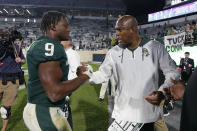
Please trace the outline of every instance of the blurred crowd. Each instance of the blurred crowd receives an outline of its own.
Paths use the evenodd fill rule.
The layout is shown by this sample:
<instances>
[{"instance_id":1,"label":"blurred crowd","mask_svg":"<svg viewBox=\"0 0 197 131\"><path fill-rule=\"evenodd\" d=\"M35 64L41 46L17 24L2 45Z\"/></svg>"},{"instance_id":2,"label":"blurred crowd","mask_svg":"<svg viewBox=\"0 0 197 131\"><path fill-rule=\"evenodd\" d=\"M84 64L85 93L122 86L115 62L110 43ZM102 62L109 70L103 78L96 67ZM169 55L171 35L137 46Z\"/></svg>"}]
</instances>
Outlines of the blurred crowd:
<instances>
[{"instance_id":1,"label":"blurred crowd","mask_svg":"<svg viewBox=\"0 0 197 131\"><path fill-rule=\"evenodd\" d=\"M186 33L186 42L190 44L196 44L197 40L197 26L196 21L192 21L192 22L181 23L174 25L168 25L165 23L162 27L161 25L157 25L157 26L153 28L154 27L150 28L151 27L140 30L139 34L143 36L146 36L150 38L151 39L163 39L164 37L165 36L174 35L184 32Z\"/></svg>"}]
</instances>

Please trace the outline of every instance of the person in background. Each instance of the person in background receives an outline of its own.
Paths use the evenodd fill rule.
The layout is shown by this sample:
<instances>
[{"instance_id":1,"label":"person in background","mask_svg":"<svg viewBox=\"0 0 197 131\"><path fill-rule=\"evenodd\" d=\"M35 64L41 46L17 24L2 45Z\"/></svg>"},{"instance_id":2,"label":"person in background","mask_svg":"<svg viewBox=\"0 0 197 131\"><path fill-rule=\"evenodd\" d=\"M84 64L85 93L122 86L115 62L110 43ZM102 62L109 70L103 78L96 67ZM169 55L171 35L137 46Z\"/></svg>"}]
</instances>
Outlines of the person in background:
<instances>
[{"instance_id":1,"label":"person in background","mask_svg":"<svg viewBox=\"0 0 197 131\"><path fill-rule=\"evenodd\" d=\"M100 91L100 93L98 101L103 101L105 96L105 94L109 85L109 81L110 83L110 91L112 92L108 93L112 96L116 95L115 94L115 91L116 85L113 75L112 76L108 81L107 81L103 83L102 84Z\"/></svg>"},{"instance_id":2,"label":"person in background","mask_svg":"<svg viewBox=\"0 0 197 131\"><path fill-rule=\"evenodd\" d=\"M190 24L188 23L186 24L185 25L185 32L188 33L192 33L193 31L193 29L192 29Z\"/></svg>"},{"instance_id":3,"label":"person in background","mask_svg":"<svg viewBox=\"0 0 197 131\"><path fill-rule=\"evenodd\" d=\"M73 49L74 47L72 44L70 39L67 41L61 41L61 43L64 47L66 54L69 68L68 79L69 80L75 79L77 76L77 69L80 65L80 57L78 53ZM72 129L73 129L72 114L70 106L70 98L71 94L70 93L67 97L66 95L65 101L66 99L66 104L68 111L68 119L67 117L69 124L70 124Z\"/></svg>"},{"instance_id":4,"label":"person in background","mask_svg":"<svg viewBox=\"0 0 197 131\"><path fill-rule=\"evenodd\" d=\"M171 28L168 29L167 35L174 35L178 33L178 31L177 31L175 26L173 25L169 27Z\"/></svg>"},{"instance_id":5,"label":"person in background","mask_svg":"<svg viewBox=\"0 0 197 131\"><path fill-rule=\"evenodd\" d=\"M193 70L194 70L194 60L190 58L189 59L190 53L189 52L185 52L185 58L181 58L179 67L181 70L181 78L186 84L188 80L191 75Z\"/></svg>"},{"instance_id":6,"label":"person in background","mask_svg":"<svg viewBox=\"0 0 197 131\"><path fill-rule=\"evenodd\" d=\"M0 109L1 117L3 120L2 125L3 123L1 131L5 131L8 124L8 122L11 116L11 108L16 102L17 94L19 86L19 79L21 72L21 64L24 64L25 62L25 58L23 54L22 50L19 46L19 45L10 40L10 35L7 29L1 29L0 32L0 43L1 47L3 45L7 47L4 49L1 48L1 52L5 51L4 55L2 57L1 55L0 64L1 62L0 69L0 97L2 104L1 108Z\"/></svg>"},{"instance_id":7,"label":"person in background","mask_svg":"<svg viewBox=\"0 0 197 131\"><path fill-rule=\"evenodd\" d=\"M69 41L62 41L61 44L63 45L67 56L69 68L68 80L71 80L77 77L76 73L77 71L77 69L80 65L80 56L77 51L74 50L74 46L71 41L72 40L67 40Z\"/></svg>"},{"instance_id":8,"label":"person in background","mask_svg":"<svg viewBox=\"0 0 197 131\"><path fill-rule=\"evenodd\" d=\"M193 34L192 32L193 38L193 43L196 44L197 42L197 25L195 21L193 21L192 24Z\"/></svg>"}]
</instances>

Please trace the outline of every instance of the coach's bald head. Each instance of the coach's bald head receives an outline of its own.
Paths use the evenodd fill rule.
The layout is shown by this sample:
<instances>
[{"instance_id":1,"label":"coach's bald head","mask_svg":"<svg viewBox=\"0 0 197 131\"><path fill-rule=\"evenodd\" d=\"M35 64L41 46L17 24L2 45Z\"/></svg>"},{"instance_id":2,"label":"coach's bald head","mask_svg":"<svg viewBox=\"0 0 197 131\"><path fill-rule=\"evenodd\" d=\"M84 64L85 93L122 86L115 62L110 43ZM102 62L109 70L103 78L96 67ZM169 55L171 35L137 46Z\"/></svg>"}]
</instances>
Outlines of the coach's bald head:
<instances>
[{"instance_id":1,"label":"coach's bald head","mask_svg":"<svg viewBox=\"0 0 197 131\"><path fill-rule=\"evenodd\" d=\"M120 44L126 46L130 48L134 48L138 46L141 39L139 38L137 30L137 25L138 27L137 21L135 17L128 15L126 15L121 17L117 20L115 28L116 30L116 35L118 40Z\"/></svg>"},{"instance_id":2,"label":"coach's bald head","mask_svg":"<svg viewBox=\"0 0 197 131\"><path fill-rule=\"evenodd\" d=\"M121 17L117 20L116 24L116 28L119 24L119 26L128 28L132 28L133 29L137 32L137 28L138 24L136 18L135 17L128 15L126 15Z\"/></svg>"}]
</instances>

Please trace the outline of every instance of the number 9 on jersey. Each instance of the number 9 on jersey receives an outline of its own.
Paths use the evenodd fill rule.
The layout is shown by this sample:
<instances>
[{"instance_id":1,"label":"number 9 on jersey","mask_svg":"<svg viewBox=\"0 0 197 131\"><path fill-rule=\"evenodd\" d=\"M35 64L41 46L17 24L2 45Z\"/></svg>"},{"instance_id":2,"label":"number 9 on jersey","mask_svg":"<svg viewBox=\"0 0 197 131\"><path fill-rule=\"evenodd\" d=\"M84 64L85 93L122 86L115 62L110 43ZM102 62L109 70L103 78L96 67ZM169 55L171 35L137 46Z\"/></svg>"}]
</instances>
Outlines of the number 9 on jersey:
<instances>
[{"instance_id":1,"label":"number 9 on jersey","mask_svg":"<svg viewBox=\"0 0 197 131\"><path fill-rule=\"evenodd\" d=\"M46 43L45 46L45 51L46 49L45 56L53 56L54 52L54 44L50 43Z\"/></svg>"}]
</instances>

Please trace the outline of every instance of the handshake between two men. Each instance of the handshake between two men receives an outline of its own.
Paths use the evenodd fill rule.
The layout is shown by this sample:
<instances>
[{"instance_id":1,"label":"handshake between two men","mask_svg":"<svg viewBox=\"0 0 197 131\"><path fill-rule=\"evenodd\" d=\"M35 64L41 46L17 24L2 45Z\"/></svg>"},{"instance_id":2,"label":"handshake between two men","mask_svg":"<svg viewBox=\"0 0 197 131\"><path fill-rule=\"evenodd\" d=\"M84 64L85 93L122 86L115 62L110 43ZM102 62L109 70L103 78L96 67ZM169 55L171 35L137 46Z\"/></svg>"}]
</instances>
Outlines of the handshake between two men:
<instances>
[{"instance_id":1,"label":"handshake between two men","mask_svg":"<svg viewBox=\"0 0 197 131\"><path fill-rule=\"evenodd\" d=\"M93 71L92 67L89 65L84 63L83 62L81 67L80 65L77 69L77 73L76 71L77 75L78 76L79 76L83 74L85 74L90 78L91 78Z\"/></svg>"}]
</instances>

